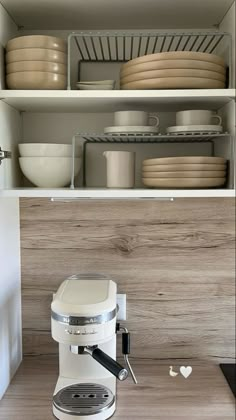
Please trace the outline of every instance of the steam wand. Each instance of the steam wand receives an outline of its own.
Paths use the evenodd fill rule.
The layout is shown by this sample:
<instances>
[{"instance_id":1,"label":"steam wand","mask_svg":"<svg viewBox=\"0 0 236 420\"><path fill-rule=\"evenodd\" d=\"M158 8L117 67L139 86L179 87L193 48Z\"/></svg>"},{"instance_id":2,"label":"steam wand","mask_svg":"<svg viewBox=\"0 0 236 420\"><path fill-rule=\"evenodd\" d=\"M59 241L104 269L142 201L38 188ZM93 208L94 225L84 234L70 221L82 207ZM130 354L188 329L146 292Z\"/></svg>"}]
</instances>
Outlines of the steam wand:
<instances>
[{"instance_id":1,"label":"steam wand","mask_svg":"<svg viewBox=\"0 0 236 420\"><path fill-rule=\"evenodd\" d=\"M130 334L127 328L123 326L121 326L118 322L116 325L116 331L118 332L122 330L123 331L125 331L122 334L122 354L124 355L124 359L131 376L134 383L136 384L138 383L135 375L132 368L129 360L130 348Z\"/></svg>"}]
</instances>

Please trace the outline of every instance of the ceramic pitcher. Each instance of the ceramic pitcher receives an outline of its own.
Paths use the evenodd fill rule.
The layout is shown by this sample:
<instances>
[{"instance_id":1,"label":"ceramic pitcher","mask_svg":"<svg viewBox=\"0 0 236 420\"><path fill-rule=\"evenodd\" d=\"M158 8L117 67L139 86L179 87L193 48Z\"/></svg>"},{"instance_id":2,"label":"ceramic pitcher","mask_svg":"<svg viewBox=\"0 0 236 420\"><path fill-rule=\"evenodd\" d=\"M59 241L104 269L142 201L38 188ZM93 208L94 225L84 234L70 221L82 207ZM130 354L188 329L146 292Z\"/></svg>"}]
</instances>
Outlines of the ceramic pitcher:
<instances>
[{"instance_id":1,"label":"ceramic pitcher","mask_svg":"<svg viewBox=\"0 0 236 420\"><path fill-rule=\"evenodd\" d=\"M133 188L135 183L135 152L121 151L104 151L103 154L107 161L107 188Z\"/></svg>"}]
</instances>

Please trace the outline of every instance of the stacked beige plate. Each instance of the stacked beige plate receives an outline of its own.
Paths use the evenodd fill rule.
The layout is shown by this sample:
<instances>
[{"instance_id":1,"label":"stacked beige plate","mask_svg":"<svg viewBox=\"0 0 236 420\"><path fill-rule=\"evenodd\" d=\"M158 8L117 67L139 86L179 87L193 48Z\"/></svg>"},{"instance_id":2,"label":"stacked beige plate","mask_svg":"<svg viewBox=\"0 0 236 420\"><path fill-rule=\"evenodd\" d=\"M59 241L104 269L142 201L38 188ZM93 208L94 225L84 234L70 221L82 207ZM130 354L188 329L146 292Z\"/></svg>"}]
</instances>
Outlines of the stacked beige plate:
<instances>
[{"instance_id":1,"label":"stacked beige plate","mask_svg":"<svg viewBox=\"0 0 236 420\"><path fill-rule=\"evenodd\" d=\"M193 156L185 156L183 157L171 157L151 159L147 159L143 161L142 172L142 180L144 185L148 187L169 188L206 188L219 187L224 185L226 181L226 165L227 161L223 158L219 157Z\"/></svg>"},{"instance_id":2,"label":"stacked beige plate","mask_svg":"<svg viewBox=\"0 0 236 420\"><path fill-rule=\"evenodd\" d=\"M120 76L120 89L205 89L224 88L226 83L226 71L224 59L216 55L207 53L187 51L174 51L172 52L167 52L152 54L136 58L122 65Z\"/></svg>"},{"instance_id":3,"label":"stacked beige plate","mask_svg":"<svg viewBox=\"0 0 236 420\"><path fill-rule=\"evenodd\" d=\"M6 64L6 77L7 87L10 89L57 89L66 89L67 73L67 46L65 41L59 38L55 37L40 35L34 35L32 36L25 36L12 39L7 43Z\"/></svg>"}]
</instances>

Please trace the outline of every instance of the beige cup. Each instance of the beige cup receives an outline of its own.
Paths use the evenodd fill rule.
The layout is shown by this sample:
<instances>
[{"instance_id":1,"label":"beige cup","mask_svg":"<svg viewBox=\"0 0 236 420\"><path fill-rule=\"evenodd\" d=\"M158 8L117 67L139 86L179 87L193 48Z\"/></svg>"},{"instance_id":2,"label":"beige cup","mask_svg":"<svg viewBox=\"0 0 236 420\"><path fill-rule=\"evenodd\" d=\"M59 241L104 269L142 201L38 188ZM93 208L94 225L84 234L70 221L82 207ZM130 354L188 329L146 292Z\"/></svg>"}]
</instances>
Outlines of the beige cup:
<instances>
[{"instance_id":1,"label":"beige cup","mask_svg":"<svg viewBox=\"0 0 236 420\"><path fill-rule=\"evenodd\" d=\"M135 152L121 151L104 151L103 154L107 161L107 188L133 188L135 183Z\"/></svg>"},{"instance_id":2,"label":"beige cup","mask_svg":"<svg viewBox=\"0 0 236 420\"><path fill-rule=\"evenodd\" d=\"M178 126L199 125L221 125L222 121L221 117L210 110L187 110L183 111L180 111L176 113L176 125Z\"/></svg>"},{"instance_id":3,"label":"beige cup","mask_svg":"<svg viewBox=\"0 0 236 420\"><path fill-rule=\"evenodd\" d=\"M114 125L117 126L146 126L151 125L150 122L153 119L155 122L154 126L159 126L159 119L157 116L151 115L146 112L142 111L119 111L114 113Z\"/></svg>"}]
</instances>

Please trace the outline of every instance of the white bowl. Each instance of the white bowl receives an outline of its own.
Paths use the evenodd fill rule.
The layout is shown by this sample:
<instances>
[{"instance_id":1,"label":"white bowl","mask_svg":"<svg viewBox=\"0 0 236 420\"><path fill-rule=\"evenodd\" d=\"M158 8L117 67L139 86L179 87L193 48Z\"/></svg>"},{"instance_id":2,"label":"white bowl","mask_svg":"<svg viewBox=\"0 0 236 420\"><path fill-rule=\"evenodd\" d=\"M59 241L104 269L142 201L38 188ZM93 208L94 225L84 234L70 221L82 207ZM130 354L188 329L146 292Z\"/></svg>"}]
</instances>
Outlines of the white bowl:
<instances>
[{"instance_id":1,"label":"white bowl","mask_svg":"<svg viewBox=\"0 0 236 420\"><path fill-rule=\"evenodd\" d=\"M55 50L63 52L67 52L67 45L66 41L60 38L56 37L41 35L26 35L28 36L23 36L12 39L7 43L6 49L8 52L14 50L29 48L42 48Z\"/></svg>"},{"instance_id":2,"label":"white bowl","mask_svg":"<svg viewBox=\"0 0 236 420\"><path fill-rule=\"evenodd\" d=\"M10 89L35 90L43 90L41 89L50 90L60 90L66 89L66 85L67 81L66 75L56 73L35 71L26 71L13 73L8 74L6 78L7 87Z\"/></svg>"},{"instance_id":3,"label":"white bowl","mask_svg":"<svg viewBox=\"0 0 236 420\"><path fill-rule=\"evenodd\" d=\"M19 151L19 153L21 157L71 157L72 155L72 146L68 144L61 144L41 143L23 143L18 145ZM79 158L82 154L82 149L80 145L76 145L75 148L75 156Z\"/></svg>"},{"instance_id":4,"label":"white bowl","mask_svg":"<svg viewBox=\"0 0 236 420\"><path fill-rule=\"evenodd\" d=\"M67 75L67 66L64 64L54 62L46 61L17 61L19 62L14 62L9 64L6 66L6 70L7 74L19 72L32 71L37 71L55 73Z\"/></svg>"},{"instance_id":5,"label":"white bowl","mask_svg":"<svg viewBox=\"0 0 236 420\"><path fill-rule=\"evenodd\" d=\"M71 175L72 159L68 157L20 157L19 160L20 167L23 173L28 180L38 187L45 188L60 188L68 185L71 179ZM81 165L81 158L75 158L75 176L78 175Z\"/></svg>"}]
</instances>

